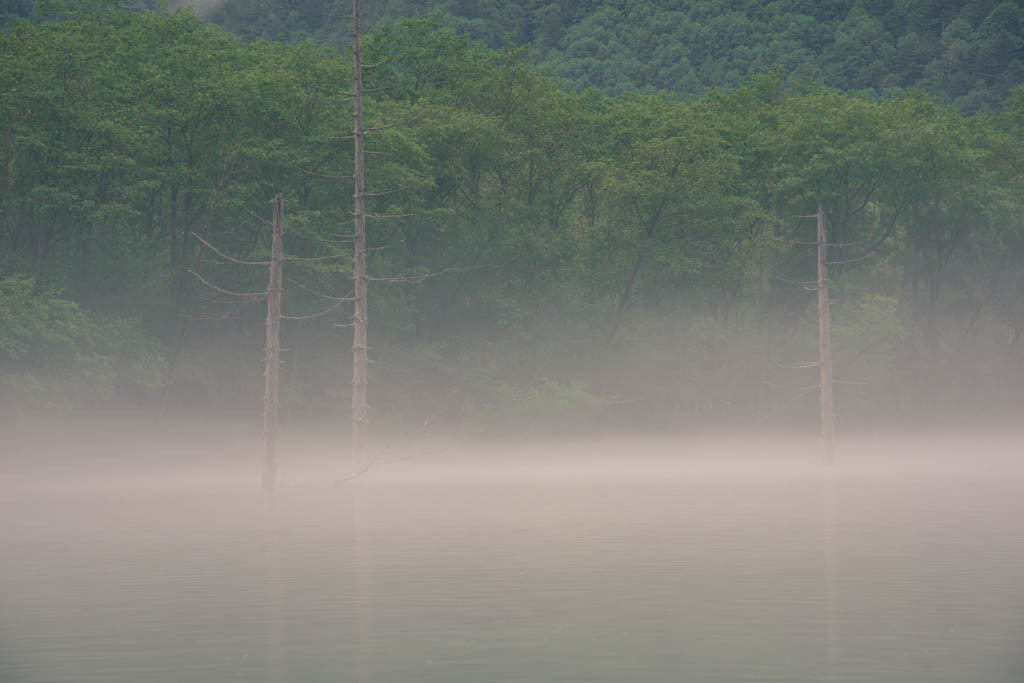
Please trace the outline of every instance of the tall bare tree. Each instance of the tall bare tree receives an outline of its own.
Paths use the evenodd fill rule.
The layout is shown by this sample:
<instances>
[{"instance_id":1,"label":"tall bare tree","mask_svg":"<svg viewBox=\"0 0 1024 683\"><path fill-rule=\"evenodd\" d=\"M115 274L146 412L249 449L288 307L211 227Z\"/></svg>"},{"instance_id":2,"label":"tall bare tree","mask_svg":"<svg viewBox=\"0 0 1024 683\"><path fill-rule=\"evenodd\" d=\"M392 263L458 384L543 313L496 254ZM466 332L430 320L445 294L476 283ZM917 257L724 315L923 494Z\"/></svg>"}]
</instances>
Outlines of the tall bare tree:
<instances>
[{"instance_id":1,"label":"tall bare tree","mask_svg":"<svg viewBox=\"0 0 1024 683\"><path fill-rule=\"evenodd\" d=\"M833 400L833 373L831 343L831 326L829 285L828 276L828 243L826 237L826 227L823 209L819 206L816 216L817 224L817 283L818 305L819 353L820 428L826 459L830 461L834 458L834 442L835 418Z\"/></svg>"},{"instance_id":2,"label":"tall bare tree","mask_svg":"<svg viewBox=\"0 0 1024 683\"><path fill-rule=\"evenodd\" d=\"M271 261L251 261L235 258L225 253L197 234L192 234L200 243L225 260L241 265L266 266L269 270L268 288L261 292L239 292L228 290L206 280L197 271L191 271L203 284L223 294L243 300L265 299L267 303L265 354L265 383L263 425L264 452L261 463L263 489L269 492L275 488L277 467L276 456L278 433L280 359L280 325L282 317L281 306L283 271L284 256L283 251L284 218L283 214L284 198L279 192L272 201L273 207Z\"/></svg>"},{"instance_id":3,"label":"tall bare tree","mask_svg":"<svg viewBox=\"0 0 1024 683\"><path fill-rule=\"evenodd\" d=\"M272 243L267 294L267 310L265 356L265 388L263 425L264 455L262 465L263 489L269 491L275 488L277 470L276 451L278 436L280 355L280 331L282 282L283 276L283 214L284 196L278 193L273 202Z\"/></svg>"},{"instance_id":4,"label":"tall bare tree","mask_svg":"<svg viewBox=\"0 0 1024 683\"><path fill-rule=\"evenodd\" d=\"M352 422L351 449L356 471L361 471L367 467L367 439L368 417L367 386L368 362L367 329L367 302L365 180L363 115L363 94L360 35L360 11L359 0L353 0L353 64L354 86L353 90L354 112L354 226L353 275L354 292L353 337Z\"/></svg>"}]
</instances>

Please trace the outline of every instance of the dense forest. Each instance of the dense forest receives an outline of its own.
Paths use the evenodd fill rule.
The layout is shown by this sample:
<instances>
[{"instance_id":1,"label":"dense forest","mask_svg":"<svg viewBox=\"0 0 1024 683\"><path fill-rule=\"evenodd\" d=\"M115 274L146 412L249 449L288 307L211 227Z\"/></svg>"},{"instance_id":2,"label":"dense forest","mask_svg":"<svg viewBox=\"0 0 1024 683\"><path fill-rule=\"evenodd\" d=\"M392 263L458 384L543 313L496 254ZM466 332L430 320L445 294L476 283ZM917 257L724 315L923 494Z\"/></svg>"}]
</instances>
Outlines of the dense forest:
<instances>
[{"instance_id":1,"label":"dense forest","mask_svg":"<svg viewBox=\"0 0 1024 683\"><path fill-rule=\"evenodd\" d=\"M921 2L902 0L776 0L768 3L749 0L645 0L564 0L555 4L533 0L390 0L367 3L365 20L370 26L421 17L494 49L527 46L527 59L561 85L578 90L594 87L610 94L671 92L686 98L740 85L747 77L781 68L792 76L811 79L843 92L897 98L919 89L967 114L997 112L1024 77L1024 12L1019 1L972 0ZM204 19L244 38L298 42L308 39L344 50L350 43L349 6L336 0L171 0L170 6L192 5ZM0 0L0 16L27 17L39 15L37 0ZM127 0L123 6L158 8L167 6L167 0Z\"/></svg>"},{"instance_id":2,"label":"dense forest","mask_svg":"<svg viewBox=\"0 0 1024 683\"><path fill-rule=\"evenodd\" d=\"M814 424L816 342L816 298L804 285L815 273L813 212L823 206L830 229L839 426L926 419L987 419L1010 415L1024 396L1024 228L1020 172L1024 159L1020 7L1013 3L796 2L752 3L567 2L557 5L457 0L430 8L396 0L373 5L375 28L366 38L368 150L368 189L405 188L372 198L370 285L371 402L375 424L396 428L429 420L449 428L767 426ZM267 271L238 261L265 262L270 248L270 201L285 195L285 249L293 258L285 273L282 389L285 420L337 416L348 410L352 338L344 300L352 288L347 236L352 199L351 70L343 12L311 2L226 2L203 11L130 11L113 2L3 3L10 16L0 36L0 408L6 416L43 409L137 405L150 410L256 415L262 398L263 308L224 293L265 290Z\"/></svg>"},{"instance_id":3,"label":"dense forest","mask_svg":"<svg viewBox=\"0 0 1024 683\"><path fill-rule=\"evenodd\" d=\"M593 87L612 93L665 91L688 95L739 85L746 77L781 67L793 75L813 78L842 91L895 97L920 88L968 113L997 110L1024 76L1024 25L1020 3L988 0L910 2L895 0L779 0L774 2L707 0L683 3L676 0L566 0L557 4L530 0L452 0L434 3L393 0L373 4L376 21L391 21L403 17L423 16L496 49L511 44L531 46L530 59L561 83L577 89ZM208 19L246 37L289 38L311 37L343 47L347 39L347 27L331 1L229 0L209 7Z\"/></svg>"}]
</instances>

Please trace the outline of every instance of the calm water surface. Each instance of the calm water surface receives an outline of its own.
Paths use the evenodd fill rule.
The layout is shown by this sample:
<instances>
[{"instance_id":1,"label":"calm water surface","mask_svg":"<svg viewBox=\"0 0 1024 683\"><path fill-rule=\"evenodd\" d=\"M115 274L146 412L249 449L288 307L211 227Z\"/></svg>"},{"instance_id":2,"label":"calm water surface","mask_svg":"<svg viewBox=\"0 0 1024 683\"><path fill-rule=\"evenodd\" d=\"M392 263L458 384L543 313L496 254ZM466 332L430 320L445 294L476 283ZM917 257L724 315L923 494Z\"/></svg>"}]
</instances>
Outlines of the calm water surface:
<instances>
[{"instance_id":1,"label":"calm water surface","mask_svg":"<svg viewBox=\"0 0 1024 683\"><path fill-rule=\"evenodd\" d=\"M359 485L319 486L312 478L285 488L270 504L244 484L197 474L197 485L145 480L75 483L24 482L3 489L0 536L0 682L9 683L316 681L476 683L493 682L882 681L926 683L1020 683L1024 678L1024 464L1007 451L957 452L934 458L866 455L831 472L795 459L652 454L625 447L599 456L553 451L516 461L479 452L455 462L427 458L381 467Z\"/></svg>"}]
</instances>

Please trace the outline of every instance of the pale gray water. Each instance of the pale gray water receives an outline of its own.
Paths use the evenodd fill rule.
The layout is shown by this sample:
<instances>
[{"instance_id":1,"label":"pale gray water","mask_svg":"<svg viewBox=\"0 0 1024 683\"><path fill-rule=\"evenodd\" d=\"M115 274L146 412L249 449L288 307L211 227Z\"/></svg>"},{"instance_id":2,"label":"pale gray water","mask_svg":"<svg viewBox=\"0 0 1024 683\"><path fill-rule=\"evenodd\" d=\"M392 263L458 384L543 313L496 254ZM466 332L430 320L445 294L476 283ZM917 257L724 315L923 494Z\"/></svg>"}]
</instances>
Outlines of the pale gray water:
<instances>
[{"instance_id":1,"label":"pale gray water","mask_svg":"<svg viewBox=\"0 0 1024 683\"><path fill-rule=\"evenodd\" d=\"M0 536L0 682L9 683L312 681L479 683L779 681L871 681L933 683L1018 683L1024 680L1024 466L1007 447L995 453L959 447L936 458L858 453L832 477L813 464L761 453L755 458L687 452L673 459L622 446L598 456L568 448L510 463L514 448L452 462L428 458L380 467L361 486L319 487L311 481L284 489L271 507L245 485L225 480L155 485L142 478L110 485L28 482L4 490Z\"/></svg>"}]
</instances>

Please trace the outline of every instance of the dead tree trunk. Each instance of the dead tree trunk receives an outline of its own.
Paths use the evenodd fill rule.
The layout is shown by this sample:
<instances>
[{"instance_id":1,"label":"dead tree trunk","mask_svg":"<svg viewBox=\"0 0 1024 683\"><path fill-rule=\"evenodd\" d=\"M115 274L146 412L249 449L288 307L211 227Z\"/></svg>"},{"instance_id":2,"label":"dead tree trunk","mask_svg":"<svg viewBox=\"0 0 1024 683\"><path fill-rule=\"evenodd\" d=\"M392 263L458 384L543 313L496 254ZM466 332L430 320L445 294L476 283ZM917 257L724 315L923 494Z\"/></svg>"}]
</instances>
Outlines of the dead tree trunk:
<instances>
[{"instance_id":1,"label":"dead tree trunk","mask_svg":"<svg viewBox=\"0 0 1024 683\"><path fill-rule=\"evenodd\" d=\"M826 459L831 463L834 453L834 441L835 419L833 400L833 382L830 321L830 301L828 285L828 247L824 213L820 205L816 214L817 222L817 252L818 274L817 282L818 302L820 395L820 429Z\"/></svg>"},{"instance_id":2,"label":"dead tree trunk","mask_svg":"<svg viewBox=\"0 0 1024 683\"><path fill-rule=\"evenodd\" d=\"M353 0L354 102L354 234L353 279L355 300L353 322L353 374L351 456L357 472L362 471L366 466L368 414L367 390L368 357L367 334L367 296L365 184L362 75L359 19L360 15L359 0Z\"/></svg>"},{"instance_id":3,"label":"dead tree trunk","mask_svg":"<svg viewBox=\"0 0 1024 683\"><path fill-rule=\"evenodd\" d=\"M264 454L262 465L262 476L264 491L271 491L275 488L277 466L276 459L276 451L278 436L279 390L281 300L283 272L283 195L278 193L273 202L272 243L269 280L267 292L267 310L265 356L265 388L263 426Z\"/></svg>"}]
</instances>

